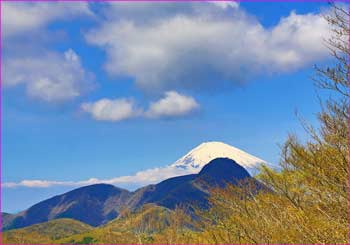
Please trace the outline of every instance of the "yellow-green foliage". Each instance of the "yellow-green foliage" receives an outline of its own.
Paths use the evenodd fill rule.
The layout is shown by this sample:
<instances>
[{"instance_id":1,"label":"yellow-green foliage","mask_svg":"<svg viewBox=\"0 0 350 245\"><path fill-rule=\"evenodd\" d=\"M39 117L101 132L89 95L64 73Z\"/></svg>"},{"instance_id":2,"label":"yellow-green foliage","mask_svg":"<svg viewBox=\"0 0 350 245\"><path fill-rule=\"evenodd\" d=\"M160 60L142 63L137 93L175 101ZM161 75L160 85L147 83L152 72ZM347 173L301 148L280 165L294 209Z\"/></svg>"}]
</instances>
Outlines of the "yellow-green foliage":
<instances>
[{"instance_id":1,"label":"yellow-green foliage","mask_svg":"<svg viewBox=\"0 0 350 245\"><path fill-rule=\"evenodd\" d=\"M282 149L281 171L277 171L264 167L258 177L271 191L263 191L256 195L249 185L242 188L229 186L225 189L216 189L212 191L210 199L212 207L208 212L199 212L201 222L198 222L199 240L192 242L207 243L280 243L349 244L349 200L349 141L348 137L349 115L349 92L350 82L348 78L349 70L348 55L350 51L348 42L350 34L349 25L349 13L340 7L333 6L334 12L326 18L334 29L334 35L327 43L335 62L335 66L316 70L319 76L315 78L319 87L328 89L332 98L322 102L323 108L318 117L320 125L319 130L303 123L310 136L306 143L301 143L295 136L290 135Z\"/></svg>"},{"instance_id":2,"label":"yellow-green foliage","mask_svg":"<svg viewBox=\"0 0 350 245\"><path fill-rule=\"evenodd\" d=\"M84 223L71 219L59 219L34 225L24 228L7 231L3 233L3 242L11 244L36 243L49 243L54 240L88 231L92 229L92 227Z\"/></svg>"},{"instance_id":3,"label":"yellow-green foliage","mask_svg":"<svg viewBox=\"0 0 350 245\"><path fill-rule=\"evenodd\" d=\"M333 37L326 42L334 59L334 67L317 68L316 84L321 88L329 90L331 98L322 102L322 110L318 115L320 126L318 130L303 122L303 126L309 134L308 142L302 143L293 135L289 136L283 148L279 172L263 166L261 173L258 177L267 188L256 195L256 191L247 183L240 187L230 185L225 189L214 189L211 193L210 200L212 207L208 212L197 211L199 218L192 232L186 234L174 243L209 243L213 244L224 243L278 243L349 244L349 201L349 141L348 137L349 115L349 91L350 83L348 76L350 72L348 60L349 48L349 12L333 4L333 13L326 17L333 29ZM168 234L164 232L156 237L156 243L168 242Z\"/></svg>"},{"instance_id":4,"label":"yellow-green foliage","mask_svg":"<svg viewBox=\"0 0 350 245\"><path fill-rule=\"evenodd\" d=\"M171 218L171 211L163 207L160 207L152 204L148 204L135 212L131 212L128 210L123 210L118 218L102 226L81 234L68 237L57 241L59 243L73 243L77 244L82 243L148 243L146 242L152 243L153 241L152 235L160 232L168 226Z\"/></svg>"}]
</instances>

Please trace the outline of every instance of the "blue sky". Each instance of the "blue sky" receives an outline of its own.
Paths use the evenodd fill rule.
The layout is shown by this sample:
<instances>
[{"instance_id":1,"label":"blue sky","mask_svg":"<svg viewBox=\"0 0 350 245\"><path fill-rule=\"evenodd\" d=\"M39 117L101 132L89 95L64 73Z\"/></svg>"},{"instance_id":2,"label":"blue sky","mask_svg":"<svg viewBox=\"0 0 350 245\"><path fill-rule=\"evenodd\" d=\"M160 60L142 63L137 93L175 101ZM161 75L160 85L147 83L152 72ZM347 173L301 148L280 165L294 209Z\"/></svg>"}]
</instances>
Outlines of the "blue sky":
<instances>
[{"instance_id":1,"label":"blue sky","mask_svg":"<svg viewBox=\"0 0 350 245\"><path fill-rule=\"evenodd\" d=\"M329 35L328 28L319 14L327 11L326 3L264 3L244 2L239 4L187 3L176 4L144 3L105 4L69 3L5 3L3 7L3 75L2 181L9 184L3 188L2 211L15 212L25 209L36 202L75 187L53 183L84 181L92 178L103 179L132 175L139 171L167 165L172 163L196 146L205 141L221 141L234 146L272 163L278 163L280 149L278 144L282 144L289 133L296 133L303 139L305 135L295 114L295 109L309 122L316 123L315 114L319 109L315 88L310 78L314 75L313 64L327 64L327 52L320 38ZM43 182L29 182L34 180L49 181L48 186L43 186ZM122 183L122 187L132 187L132 184Z\"/></svg>"}]
</instances>

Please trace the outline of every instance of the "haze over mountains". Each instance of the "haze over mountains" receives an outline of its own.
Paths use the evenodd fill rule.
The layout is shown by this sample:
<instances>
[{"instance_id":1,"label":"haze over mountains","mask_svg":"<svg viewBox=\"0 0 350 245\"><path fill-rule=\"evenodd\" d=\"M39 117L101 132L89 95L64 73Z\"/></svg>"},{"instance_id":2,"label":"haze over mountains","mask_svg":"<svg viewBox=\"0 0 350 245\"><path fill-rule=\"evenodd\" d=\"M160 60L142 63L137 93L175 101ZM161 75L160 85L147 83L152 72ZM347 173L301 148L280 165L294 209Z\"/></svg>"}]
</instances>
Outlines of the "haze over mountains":
<instances>
[{"instance_id":1,"label":"haze over mountains","mask_svg":"<svg viewBox=\"0 0 350 245\"><path fill-rule=\"evenodd\" d=\"M24 227L39 223L61 218L71 218L83 222L92 226L98 226L104 224L117 217L122 209L136 210L146 204L152 203L166 208L173 209L178 205L195 205L203 207L208 207L207 197L209 188L215 186L223 186L227 183L236 184L238 180L249 179L255 181L258 188L260 184L252 178L248 172L244 167L250 169L265 161L248 154L238 149L219 142L211 142L209 143L204 143L194 149L173 164L168 166L170 168L176 168L190 174L169 178L157 184L152 184L138 189L132 192L109 184L96 184L79 188L43 201L35 205L24 211L14 215L9 214L3 215L4 223L4 229L10 229Z\"/></svg>"}]
</instances>

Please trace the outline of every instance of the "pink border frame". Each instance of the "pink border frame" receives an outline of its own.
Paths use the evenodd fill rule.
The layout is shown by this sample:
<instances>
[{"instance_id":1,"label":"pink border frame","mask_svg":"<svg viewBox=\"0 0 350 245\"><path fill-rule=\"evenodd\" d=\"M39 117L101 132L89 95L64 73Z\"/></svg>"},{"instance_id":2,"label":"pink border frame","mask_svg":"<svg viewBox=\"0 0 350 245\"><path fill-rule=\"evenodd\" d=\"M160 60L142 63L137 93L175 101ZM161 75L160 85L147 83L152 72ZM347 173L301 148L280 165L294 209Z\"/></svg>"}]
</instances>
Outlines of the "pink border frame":
<instances>
[{"instance_id":1,"label":"pink border frame","mask_svg":"<svg viewBox=\"0 0 350 245\"><path fill-rule=\"evenodd\" d=\"M213 1L222 2L328 2L332 0L239 0L176 0L0 0L0 212L2 212L2 74L2 10L2 2L206 2ZM347 180L348 200L347 204L348 208L348 220L350 225L350 174L349 175ZM2 234L2 216L0 213L0 245L4 244L3 243ZM335 2L340 2L349 3L348 9L350 14L350 0L333 0ZM348 130L348 145L350 148L350 130ZM350 52L348 55L348 64L350 64ZM349 227L348 239L350 240L350 226ZM350 163L350 161L347 166L350 173ZM350 73L348 73L348 81L350 81ZM8 245L23 245L21 244L5 244ZM350 114L350 99L348 110ZM349 51L350 49L350 35L349 37ZM349 159L350 157L350 149L348 149ZM118 245L116 244L102 244L105 245ZM349 118L348 123L350 129L350 120ZM198 244L185 244L188 245L200 245ZM299 244L302 245L313 245L311 244ZM38 245L48 245L46 244L35 244ZM162 244L151 244L154 245L164 245ZM238 244L241 245L251 245L249 244ZM125 245L134 245L132 244L122 244ZM219 244L222 245L229 245L227 244ZM266 245L264 244L258 244L261 245Z\"/></svg>"}]
</instances>

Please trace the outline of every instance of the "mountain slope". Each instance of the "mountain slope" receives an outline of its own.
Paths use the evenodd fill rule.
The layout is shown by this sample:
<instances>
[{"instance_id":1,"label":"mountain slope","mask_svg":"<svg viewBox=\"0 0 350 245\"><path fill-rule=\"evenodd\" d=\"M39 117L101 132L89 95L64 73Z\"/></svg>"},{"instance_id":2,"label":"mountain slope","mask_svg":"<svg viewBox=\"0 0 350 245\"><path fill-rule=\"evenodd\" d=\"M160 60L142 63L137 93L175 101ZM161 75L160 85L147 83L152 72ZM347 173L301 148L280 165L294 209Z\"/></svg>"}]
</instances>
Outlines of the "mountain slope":
<instances>
[{"instance_id":1,"label":"mountain slope","mask_svg":"<svg viewBox=\"0 0 350 245\"><path fill-rule=\"evenodd\" d=\"M172 211L166 208L152 204L148 204L139 209L134 212L124 215L104 225L87 232L67 237L56 241L57 243L64 244L85 244L89 243L108 244L133 244L142 243L139 239L147 240L146 236L141 238L142 234L148 233L152 234L166 229L169 225L172 213ZM150 239L148 243L153 242Z\"/></svg>"},{"instance_id":2,"label":"mountain slope","mask_svg":"<svg viewBox=\"0 0 350 245\"><path fill-rule=\"evenodd\" d=\"M76 189L61 195L59 195L41 202L31 207L27 210L16 215L10 224L3 229L20 228L34 224L48 221L53 219L64 218L72 218L94 226L99 225L112 219L117 217L119 209L131 195L129 191L115 187L111 185L101 184L97 184Z\"/></svg>"},{"instance_id":3,"label":"mountain slope","mask_svg":"<svg viewBox=\"0 0 350 245\"><path fill-rule=\"evenodd\" d=\"M147 203L154 203L158 205L173 209L178 205L196 203L201 203L205 202L206 194L194 186L193 187L192 182L198 175L186 175L168 179L161 182L159 184L147 186L136 191L133 198L130 203L130 208L135 209ZM134 199L138 199L135 202Z\"/></svg>"},{"instance_id":4,"label":"mountain slope","mask_svg":"<svg viewBox=\"0 0 350 245\"><path fill-rule=\"evenodd\" d=\"M13 221L16 216L16 215L3 212L1 213L2 219L2 227L8 227Z\"/></svg>"},{"instance_id":5,"label":"mountain slope","mask_svg":"<svg viewBox=\"0 0 350 245\"><path fill-rule=\"evenodd\" d=\"M203 207L207 207L208 188L218 186L223 187L228 183L235 184L239 181L249 178L254 180L245 169L233 160L226 158L216 158L210 162L197 174L181 176L168 179L161 182L155 185L150 185L140 189L135 192L129 204L132 208L136 208L148 203L152 203L172 209L179 205L195 205Z\"/></svg>"},{"instance_id":6,"label":"mountain slope","mask_svg":"<svg viewBox=\"0 0 350 245\"><path fill-rule=\"evenodd\" d=\"M241 166L235 161L228 158L216 158L202 168L197 177L195 181L205 182L213 187L216 185L223 187L227 183L236 184L240 181L249 178L251 178L249 174L246 169Z\"/></svg>"},{"instance_id":7,"label":"mountain slope","mask_svg":"<svg viewBox=\"0 0 350 245\"><path fill-rule=\"evenodd\" d=\"M151 203L171 209L173 209L177 206L195 205L203 208L208 207L208 203L207 199L210 187L224 187L226 183L237 184L238 181L245 179L256 180L250 176L246 169L233 160L228 158L216 158L208 163L198 174L194 174L175 177L167 179L157 184L144 187L132 192L109 185L105 184L97 184L76 189L72 191L54 197L41 202L14 216L5 215L8 221L3 230L24 227L39 223L61 218L70 218L78 220L93 226L99 226L117 217L122 209L127 208L131 210L135 210L146 204Z\"/></svg>"},{"instance_id":8,"label":"mountain slope","mask_svg":"<svg viewBox=\"0 0 350 245\"><path fill-rule=\"evenodd\" d=\"M50 243L50 241L64 238L69 236L86 232L92 230L92 227L84 223L71 219L59 219L51 221L33 225L25 228L11 230L3 233L3 242L6 244L10 244L39 243Z\"/></svg>"}]
</instances>

